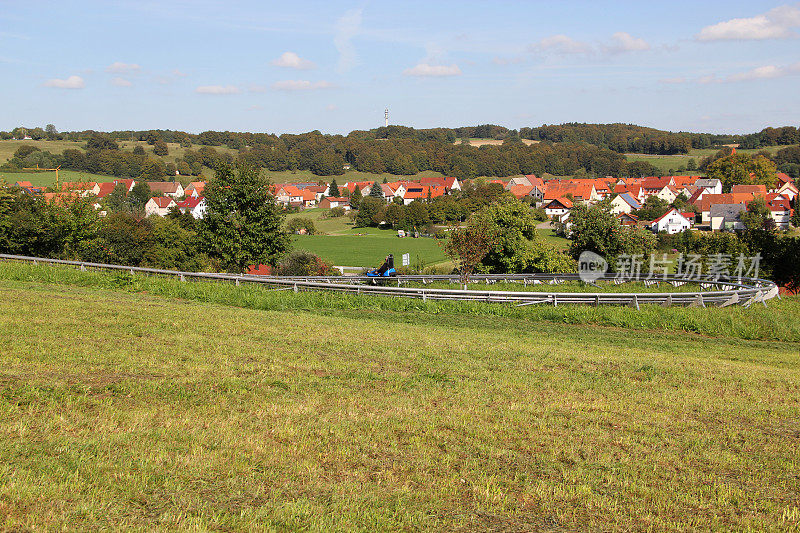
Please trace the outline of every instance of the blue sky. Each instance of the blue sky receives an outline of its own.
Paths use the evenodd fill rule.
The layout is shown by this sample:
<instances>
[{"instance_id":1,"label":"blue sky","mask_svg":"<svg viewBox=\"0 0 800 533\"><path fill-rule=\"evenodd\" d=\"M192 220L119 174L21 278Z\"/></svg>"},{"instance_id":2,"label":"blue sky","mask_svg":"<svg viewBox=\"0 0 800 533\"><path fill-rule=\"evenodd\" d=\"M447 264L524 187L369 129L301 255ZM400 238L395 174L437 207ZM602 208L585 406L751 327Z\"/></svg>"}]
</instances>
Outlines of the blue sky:
<instances>
[{"instance_id":1,"label":"blue sky","mask_svg":"<svg viewBox=\"0 0 800 533\"><path fill-rule=\"evenodd\" d=\"M421 128L495 123L514 128L566 122L627 122L673 130L749 133L770 125L800 125L800 2L729 1L723 2L480 1L240 2L185 1L53 2L0 0L0 129L54 123L59 130L178 129L193 132L208 130L341 133L383 125L383 108L390 108L390 122Z\"/></svg>"}]
</instances>

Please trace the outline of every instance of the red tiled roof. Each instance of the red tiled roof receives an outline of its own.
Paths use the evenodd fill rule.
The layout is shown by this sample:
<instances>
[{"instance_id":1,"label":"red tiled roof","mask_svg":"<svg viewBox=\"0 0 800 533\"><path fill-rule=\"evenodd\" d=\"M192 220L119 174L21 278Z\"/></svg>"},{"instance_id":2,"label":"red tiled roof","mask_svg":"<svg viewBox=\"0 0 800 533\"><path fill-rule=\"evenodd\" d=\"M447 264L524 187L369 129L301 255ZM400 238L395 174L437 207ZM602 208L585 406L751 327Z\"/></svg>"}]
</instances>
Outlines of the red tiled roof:
<instances>
[{"instance_id":1,"label":"red tiled roof","mask_svg":"<svg viewBox=\"0 0 800 533\"><path fill-rule=\"evenodd\" d=\"M172 198L164 196L160 197L155 197L151 198L159 208L166 208L170 206L170 204L174 202Z\"/></svg>"},{"instance_id":2,"label":"red tiled roof","mask_svg":"<svg viewBox=\"0 0 800 533\"><path fill-rule=\"evenodd\" d=\"M148 185L153 192L158 192L164 194L177 194L180 183L176 182L147 182Z\"/></svg>"},{"instance_id":3,"label":"red tiled roof","mask_svg":"<svg viewBox=\"0 0 800 533\"><path fill-rule=\"evenodd\" d=\"M176 207L193 209L199 205L204 199L203 195L198 197L189 197L185 200L176 204Z\"/></svg>"},{"instance_id":4,"label":"red tiled roof","mask_svg":"<svg viewBox=\"0 0 800 533\"><path fill-rule=\"evenodd\" d=\"M99 188L99 192L97 194L97 198L104 198L113 191L116 186L115 182L107 182L103 183L98 183Z\"/></svg>"},{"instance_id":5,"label":"red tiled roof","mask_svg":"<svg viewBox=\"0 0 800 533\"><path fill-rule=\"evenodd\" d=\"M529 195L534 188L534 186L522 185L516 185L509 188L508 191L517 198L519 199Z\"/></svg>"},{"instance_id":6,"label":"red tiled roof","mask_svg":"<svg viewBox=\"0 0 800 533\"><path fill-rule=\"evenodd\" d=\"M753 185L733 185L731 192L735 194L738 193L749 193L755 195L759 195L765 197L767 193L766 188L763 184Z\"/></svg>"},{"instance_id":7,"label":"red tiled roof","mask_svg":"<svg viewBox=\"0 0 800 533\"><path fill-rule=\"evenodd\" d=\"M565 208L569 209L573 207L573 203L568 198L560 197L552 200L544 207L546 208L550 207L553 203L558 203Z\"/></svg>"}]
</instances>

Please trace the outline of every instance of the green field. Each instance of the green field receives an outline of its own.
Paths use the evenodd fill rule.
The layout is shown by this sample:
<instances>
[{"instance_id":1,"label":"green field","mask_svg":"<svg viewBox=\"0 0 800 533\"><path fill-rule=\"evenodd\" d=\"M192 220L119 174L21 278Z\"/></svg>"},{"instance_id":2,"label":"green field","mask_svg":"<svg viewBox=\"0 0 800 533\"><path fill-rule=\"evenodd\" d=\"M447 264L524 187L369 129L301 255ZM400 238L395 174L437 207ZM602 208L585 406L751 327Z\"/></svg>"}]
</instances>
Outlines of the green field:
<instances>
[{"instance_id":1,"label":"green field","mask_svg":"<svg viewBox=\"0 0 800 533\"><path fill-rule=\"evenodd\" d=\"M370 228L358 228L362 235L325 236L321 235L293 235L294 248L309 251L336 265L362 267L378 267L389 253L394 254L396 266L401 265L401 255L409 252L411 264L430 266L447 261L447 257L439 245L441 241L431 238L398 238L395 231Z\"/></svg>"},{"instance_id":2,"label":"green field","mask_svg":"<svg viewBox=\"0 0 800 533\"><path fill-rule=\"evenodd\" d=\"M671 168L675 175L704 175L699 170L691 171L678 171L679 166L685 168L690 158L694 159L697 166L704 157L715 155L720 150L715 149L692 149L688 154L672 155L663 155L635 154L629 153L625 155L628 161L644 161L653 165L663 173L667 173ZM772 146L759 149L737 149L737 153L748 154L754 154L763 150L774 154L778 150L785 147L781 146Z\"/></svg>"},{"instance_id":3,"label":"green field","mask_svg":"<svg viewBox=\"0 0 800 533\"><path fill-rule=\"evenodd\" d=\"M0 182L4 181L10 185L17 181L29 181L34 186L55 187L55 172L7 172L0 170ZM109 182L117 178L112 176L102 175L79 171L63 170L59 170L59 179L61 183L68 182Z\"/></svg>"},{"instance_id":4,"label":"green field","mask_svg":"<svg viewBox=\"0 0 800 533\"><path fill-rule=\"evenodd\" d=\"M792 331L789 341L747 340L738 336L748 324L701 335L658 329L624 329L536 320L546 310L522 308L502 317L496 305L454 305L352 297L324 296L80 272L75 270L0 265L0 327L11 334L0 338L0 530L76 530L470 530L497 531L651 530L797 530L800 526L800 425L800 339L796 325L780 324L800 310L798 299L785 299L766 309L645 309L641 317L659 316L668 324L691 315L707 326L731 316L774 325L777 333ZM587 319L611 313L607 308L584 308ZM637 311L621 309L635 327Z\"/></svg>"}]
</instances>

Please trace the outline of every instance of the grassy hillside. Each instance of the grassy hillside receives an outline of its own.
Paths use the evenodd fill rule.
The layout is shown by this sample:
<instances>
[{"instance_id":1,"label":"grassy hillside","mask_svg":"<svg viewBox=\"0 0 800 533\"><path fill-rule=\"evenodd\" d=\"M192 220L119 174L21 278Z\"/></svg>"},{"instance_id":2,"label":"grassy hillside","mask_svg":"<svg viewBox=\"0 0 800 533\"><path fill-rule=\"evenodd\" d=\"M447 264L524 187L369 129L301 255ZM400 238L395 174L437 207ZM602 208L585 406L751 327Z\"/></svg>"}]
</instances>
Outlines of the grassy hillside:
<instances>
[{"instance_id":1,"label":"grassy hillside","mask_svg":"<svg viewBox=\"0 0 800 533\"><path fill-rule=\"evenodd\" d=\"M672 155L629 154L625 154L628 161L645 161L653 165L664 173L668 173L671 168L676 175L703 175L699 170L678 172L678 167L685 167L690 159L694 159L698 166L703 157L712 156L718 152L718 149L692 149L688 154ZM758 149L737 149L737 153L750 154L754 154L760 151L764 150L774 154L778 150L785 147L781 146L771 146Z\"/></svg>"},{"instance_id":2,"label":"grassy hillside","mask_svg":"<svg viewBox=\"0 0 800 533\"><path fill-rule=\"evenodd\" d=\"M537 322L477 314L468 318L440 307L440 314L357 308L330 314L304 300L297 309L259 311L133 292L8 279L23 271L4 267L0 283L0 328L20 334L0 336L0 517L3 529L94 529L357 530L418 529L520 531L538 530L795 529L800 526L797 476L800 358L797 342L753 341ZM286 302L308 295L270 294ZM29 269L30 279L41 277L42 269ZM174 282L180 288L209 286Z\"/></svg>"}]
</instances>

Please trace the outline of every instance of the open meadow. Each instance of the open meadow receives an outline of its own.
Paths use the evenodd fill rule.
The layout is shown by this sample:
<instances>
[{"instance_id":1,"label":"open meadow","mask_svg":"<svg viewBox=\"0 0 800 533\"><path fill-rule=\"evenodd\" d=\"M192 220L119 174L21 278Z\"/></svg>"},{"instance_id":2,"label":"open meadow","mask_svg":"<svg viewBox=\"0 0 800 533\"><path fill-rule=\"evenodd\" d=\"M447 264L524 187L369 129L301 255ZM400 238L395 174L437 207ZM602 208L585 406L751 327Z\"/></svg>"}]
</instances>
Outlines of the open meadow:
<instances>
[{"instance_id":1,"label":"open meadow","mask_svg":"<svg viewBox=\"0 0 800 533\"><path fill-rule=\"evenodd\" d=\"M0 329L18 334L0 336L0 528L11 530L177 529L272 530L657 530L798 530L800 520L800 328L788 318L800 314L798 298L787 298L753 309L508 308L496 305L440 303L309 293L274 292L255 287L199 283L2 263L0 267Z\"/></svg>"},{"instance_id":2,"label":"open meadow","mask_svg":"<svg viewBox=\"0 0 800 533\"><path fill-rule=\"evenodd\" d=\"M671 171L675 175L704 175L700 170L685 170L679 171L678 169L682 167L685 169L690 159L694 159L696 164L699 165L702 159L706 157L715 155L719 150L715 148L707 149L693 149L687 154L665 155L658 155L631 153L624 154L629 162L634 161L644 161L653 165L662 172L666 174ZM758 149L737 149L737 153L753 155L762 150L773 154L784 146L770 146Z\"/></svg>"}]
</instances>

